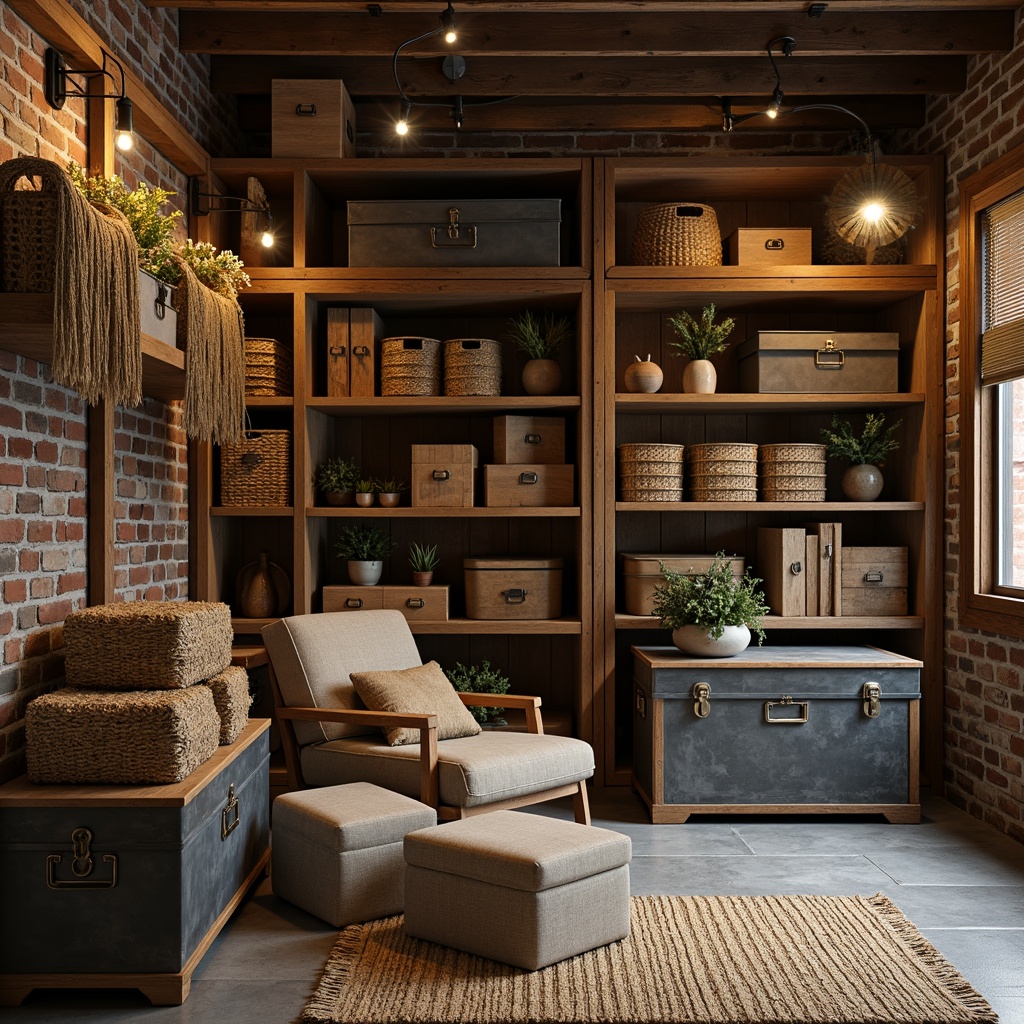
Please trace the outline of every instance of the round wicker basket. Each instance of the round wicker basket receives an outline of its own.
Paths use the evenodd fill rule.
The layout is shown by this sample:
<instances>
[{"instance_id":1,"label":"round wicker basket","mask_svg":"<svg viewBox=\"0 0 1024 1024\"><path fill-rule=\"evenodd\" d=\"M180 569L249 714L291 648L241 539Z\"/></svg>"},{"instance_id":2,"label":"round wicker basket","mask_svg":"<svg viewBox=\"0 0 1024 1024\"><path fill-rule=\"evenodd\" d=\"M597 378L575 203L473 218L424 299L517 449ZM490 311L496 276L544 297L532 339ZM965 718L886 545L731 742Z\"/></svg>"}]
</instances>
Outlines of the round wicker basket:
<instances>
[{"instance_id":1,"label":"round wicker basket","mask_svg":"<svg viewBox=\"0 0 1024 1024\"><path fill-rule=\"evenodd\" d=\"M441 342L436 339L418 336L384 338L381 343L381 396L409 396L420 397L441 395Z\"/></svg>"},{"instance_id":2,"label":"round wicker basket","mask_svg":"<svg viewBox=\"0 0 1024 1024\"><path fill-rule=\"evenodd\" d=\"M630 463L666 462L682 464L684 458L685 446L677 444L631 443L619 445L617 450L620 467Z\"/></svg>"},{"instance_id":3,"label":"round wicker basket","mask_svg":"<svg viewBox=\"0 0 1024 1024\"><path fill-rule=\"evenodd\" d=\"M649 207L641 212L638 218L630 260L634 265L721 266L723 261L720 231L714 209L708 205L696 203L664 203Z\"/></svg>"},{"instance_id":4,"label":"round wicker basket","mask_svg":"<svg viewBox=\"0 0 1024 1024\"><path fill-rule=\"evenodd\" d=\"M451 339L444 342L444 394L451 396L498 396L501 390L501 346L497 340L479 338Z\"/></svg>"},{"instance_id":5,"label":"round wicker basket","mask_svg":"<svg viewBox=\"0 0 1024 1024\"><path fill-rule=\"evenodd\" d=\"M742 462L748 462L756 464L758 448L757 444L741 443L707 443L703 444L690 445L688 451L688 457L691 462L702 461L715 461L730 460Z\"/></svg>"}]
</instances>

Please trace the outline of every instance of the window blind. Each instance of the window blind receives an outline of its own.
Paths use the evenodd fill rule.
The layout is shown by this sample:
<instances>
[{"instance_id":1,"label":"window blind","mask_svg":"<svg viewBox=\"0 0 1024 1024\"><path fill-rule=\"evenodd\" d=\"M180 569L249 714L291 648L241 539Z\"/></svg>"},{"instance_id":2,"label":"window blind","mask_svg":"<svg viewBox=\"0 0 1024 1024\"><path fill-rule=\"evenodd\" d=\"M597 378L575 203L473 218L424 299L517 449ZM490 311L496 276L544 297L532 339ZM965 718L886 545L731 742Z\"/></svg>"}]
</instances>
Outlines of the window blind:
<instances>
[{"instance_id":1,"label":"window blind","mask_svg":"<svg viewBox=\"0 0 1024 1024\"><path fill-rule=\"evenodd\" d=\"M1024 189L984 211L982 227L982 285L984 297L981 372L982 384L996 384L1024 376Z\"/></svg>"}]
</instances>

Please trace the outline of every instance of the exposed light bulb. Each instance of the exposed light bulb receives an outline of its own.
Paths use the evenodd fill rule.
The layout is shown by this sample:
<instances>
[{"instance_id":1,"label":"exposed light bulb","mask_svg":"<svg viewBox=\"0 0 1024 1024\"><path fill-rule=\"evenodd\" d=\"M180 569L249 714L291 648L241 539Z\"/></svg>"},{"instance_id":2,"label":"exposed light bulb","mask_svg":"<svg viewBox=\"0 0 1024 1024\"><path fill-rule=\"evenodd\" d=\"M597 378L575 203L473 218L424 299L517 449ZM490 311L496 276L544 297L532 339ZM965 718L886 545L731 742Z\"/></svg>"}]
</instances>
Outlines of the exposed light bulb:
<instances>
[{"instance_id":1,"label":"exposed light bulb","mask_svg":"<svg viewBox=\"0 0 1024 1024\"><path fill-rule=\"evenodd\" d=\"M440 16L441 23L444 30L444 40L448 45L456 42L458 37L455 26L455 12L450 1L446 9Z\"/></svg>"},{"instance_id":2,"label":"exposed light bulb","mask_svg":"<svg viewBox=\"0 0 1024 1024\"><path fill-rule=\"evenodd\" d=\"M274 235L269 231L264 231L261 236L261 243L264 248L272 248L274 244Z\"/></svg>"},{"instance_id":3,"label":"exposed light bulb","mask_svg":"<svg viewBox=\"0 0 1024 1024\"><path fill-rule=\"evenodd\" d=\"M860 208L860 215L869 222L877 224L885 215L885 207L880 203L876 201L870 201Z\"/></svg>"},{"instance_id":4,"label":"exposed light bulb","mask_svg":"<svg viewBox=\"0 0 1024 1024\"><path fill-rule=\"evenodd\" d=\"M411 113L411 102L407 100L403 100L401 106L400 115L395 127L396 134L403 137L409 133L409 117Z\"/></svg>"},{"instance_id":5,"label":"exposed light bulb","mask_svg":"<svg viewBox=\"0 0 1024 1024\"><path fill-rule=\"evenodd\" d=\"M134 145L133 130L133 108L131 100L123 96L115 103L115 112L114 129L115 133L114 142L117 149L122 152L128 152L132 150Z\"/></svg>"},{"instance_id":6,"label":"exposed light bulb","mask_svg":"<svg viewBox=\"0 0 1024 1024\"><path fill-rule=\"evenodd\" d=\"M780 86L776 86L770 103L765 112L769 118L774 119L778 116L781 111L784 96Z\"/></svg>"},{"instance_id":7,"label":"exposed light bulb","mask_svg":"<svg viewBox=\"0 0 1024 1024\"><path fill-rule=\"evenodd\" d=\"M408 122L401 118L396 124L395 128L396 134L403 136L408 134L409 128Z\"/></svg>"},{"instance_id":8,"label":"exposed light bulb","mask_svg":"<svg viewBox=\"0 0 1024 1024\"><path fill-rule=\"evenodd\" d=\"M116 133L114 143L116 147L119 151L127 153L133 149L134 143L132 133L123 131Z\"/></svg>"},{"instance_id":9,"label":"exposed light bulb","mask_svg":"<svg viewBox=\"0 0 1024 1024\"><path fill-rule=\"evenodd\" d=\"M769 107L765 112L767 117L773 120L777 118L778 114L778 110L773 107Z\"/></svg>"}]
</instances>

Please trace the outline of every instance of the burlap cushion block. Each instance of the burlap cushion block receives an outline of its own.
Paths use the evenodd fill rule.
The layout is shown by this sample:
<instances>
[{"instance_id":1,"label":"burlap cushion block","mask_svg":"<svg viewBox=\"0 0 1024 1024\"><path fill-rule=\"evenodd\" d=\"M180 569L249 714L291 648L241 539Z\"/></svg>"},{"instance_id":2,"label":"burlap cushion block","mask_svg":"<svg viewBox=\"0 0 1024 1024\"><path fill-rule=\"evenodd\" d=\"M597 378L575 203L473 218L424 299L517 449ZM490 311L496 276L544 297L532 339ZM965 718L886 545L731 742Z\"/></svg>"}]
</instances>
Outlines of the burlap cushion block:
<instances>
[{"instance_id":1,"label":"burlap cushion block","mask_svg":"<svg viewBox=\"0 0 1024 1024\"><path fill-rule=\"evenodd\" d=\"M231 666L204 683L212 692L216 709L220 720L220 745L232 744L244 729L248 721L249 710L252 700L250 693L248 675L242 666Z\"/></svg>"},{"instance_id":2,"label":"burlap cushion block","mask_svg":"<svg viewBox=\"0 0 1024 1024\"><path fill-rule=\"evenodd\" d=\"M203 602L143 602L105 604L70 613L64 623L66 678L69 686L108 690L155 690L185 688L214 677L230 665L232 636L230 610L226 604Z\"/></svg>"},{"instance_id":3,"label":"burlap cushion block","mask_svg":"<svg viewBox=\"0 0 1024 1024\"><path fill-rule=\"evenodd\" d=\"M36 698L27 706L25 720L28 777L34 783L170 783L180 781L210 758L217 749L221 726L210 687L198 686L185 690L112 693L65 689Z\"/></svg>"}]
</instances>

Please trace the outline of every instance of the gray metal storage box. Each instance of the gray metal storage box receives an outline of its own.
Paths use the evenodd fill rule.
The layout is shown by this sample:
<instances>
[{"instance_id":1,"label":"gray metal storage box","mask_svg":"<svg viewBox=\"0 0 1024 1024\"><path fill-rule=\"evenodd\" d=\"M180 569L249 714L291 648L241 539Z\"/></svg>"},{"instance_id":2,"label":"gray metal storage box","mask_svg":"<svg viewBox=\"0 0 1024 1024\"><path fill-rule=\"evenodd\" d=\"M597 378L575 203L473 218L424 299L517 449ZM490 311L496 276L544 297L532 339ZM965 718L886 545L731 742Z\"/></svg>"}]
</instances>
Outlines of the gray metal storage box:
<instances>
[{"instance_id":1,"label":"gray metal storage box","mask_svg":"<svg viewBox=\"0 0 1024 1024\"><path fill-rule=\"evenodd\" d=\"M351 201L347 204L350 267L417 267L558 266L560 261L560 199L471 200Z\"/></svg>"},{"instance_id":2,"label":"gray metal storage box","mask_svg":"<svg viewBox=\"0 0 1024 1024\"><path fill-rule=\"evenodd\" d=\"M737 349L740 391L748 393L894 393L898 391L898 369L899 337L898 333L884 332L762 331L743 342Z\"/></svg>"},{"instance_id":3,"label":"gray metal storage box","mask_svg":"<svg viewBox=\"0 0 1024 1024\"><path fill-rule=\"evenodd\" d=\"M0 932L0 998L9 1003L34 987L102 987L108 975L112 987L138 987L156 1003L182 1003L192 974L208 944L227 920L227 913L261 874L269 858L269 721L253 720L233 745L220 747L211 759L181 782L165 785L32 785L23 777L0 788L0 901L8 924Z\"/></svg>"},{"instance_id":4,"label":"gray metal storage box","mask_svg":"<svg viewBox=\"0 0 1024 1024\"><path fill-rule=\"evenodd\" d=\"M918 713L920 661L874 648L857 646L752 647L731 658L689 658L673 648L634 648L634 783L657 822L681 822L693 813L782 813L836 811L884 814L891 821L919 821L918 775Z\"/></svg>"}]
</instances>

